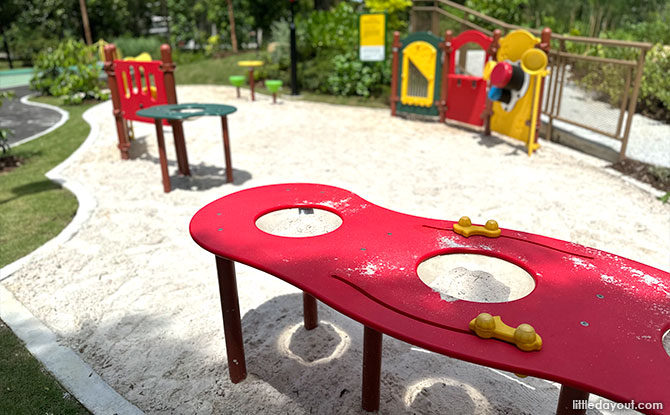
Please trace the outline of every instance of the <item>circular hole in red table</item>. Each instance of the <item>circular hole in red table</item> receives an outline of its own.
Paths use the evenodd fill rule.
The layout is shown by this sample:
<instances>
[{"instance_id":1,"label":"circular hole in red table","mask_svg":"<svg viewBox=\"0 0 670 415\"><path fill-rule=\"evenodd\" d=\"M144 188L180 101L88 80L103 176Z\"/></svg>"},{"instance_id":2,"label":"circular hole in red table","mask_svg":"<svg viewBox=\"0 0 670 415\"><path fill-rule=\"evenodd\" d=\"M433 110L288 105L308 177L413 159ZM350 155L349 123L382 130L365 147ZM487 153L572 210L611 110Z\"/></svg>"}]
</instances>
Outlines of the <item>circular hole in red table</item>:
<instances>
[{"instance_id":1,"label":"circular hole in red table","mask_svg":"<svg viewBox=\"0 0 670 415\"><path fill-rule=\"evenodd\" d=\"M315 208L288 208L274 211L266 214L256 220L256 226L262 231L273 235L287 237L306 237L322 235L333 231L339 227L342 223L342 219L337 215L327 210Z\"/></svg>"},{"instance_id":2,"label":"circular hole in red table","mask_svg":"<svg viewBox=\"0 0 670 415\"><path fill-rule=\"evenodd\" d=\"M662 343L666 353L670 358L670 329L666 331L662 338Z\"/></svg>"},{"instance_id":3,"label":"circular hole in red table","mask_svg":"<svg viewBox=\"0 0 670 415\"><path fill-rule=\"evenodd\" d=\"M419 278L432 289L440 294L443 300L450 301L463 300L486 303L496 303L513 301L527 296L535 287L535 281L529 273L522 268L510 262L494 257L476 254L445 254L432 257L419 264L417 271Z\"/></svg>"}]
</instances>

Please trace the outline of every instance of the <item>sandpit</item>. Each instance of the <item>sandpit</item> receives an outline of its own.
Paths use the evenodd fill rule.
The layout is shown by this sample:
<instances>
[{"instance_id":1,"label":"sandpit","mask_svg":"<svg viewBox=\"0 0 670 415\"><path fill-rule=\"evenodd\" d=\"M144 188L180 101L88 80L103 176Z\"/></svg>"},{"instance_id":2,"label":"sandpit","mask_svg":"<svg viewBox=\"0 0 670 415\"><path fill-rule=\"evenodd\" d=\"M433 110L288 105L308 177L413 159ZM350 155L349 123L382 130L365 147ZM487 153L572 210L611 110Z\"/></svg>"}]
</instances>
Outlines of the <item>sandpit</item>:
<instances>
[{"instance_id":1,"label":"sandpit","mask_svg":"<svg viewBox=\"0 0 670 415\"><path fill-rule=\"evenodd\" d=\"M387 110L340 106L283 100L274 106L270 97L258 96L256 102L236 98L234 87L188 86L178 88L179 102L224 103L239 108L229 119L235 183L226 185L219 119L202 118L184 125L193 177L178 177L171 137L166 135L173 192L162 193L154 125L136 123L130 161L120 161L110 102L93 107L101 135L62 174L90 189L98 205L73 239L31 261L3 283L31 311L98 372L117 391L147 413L165 414L258 413L360 413L360 380L363 326L320 304L321 325L310 333L301 328L301 294L297 289L259 271L237 265L241 312L250 378L238 385L229 383L214 259L190 239L188 221L199 208L218 198L249 187L283 182L314 182L343 187L380 206L419 216L455 220L466 214L479 224L494 218L504 228L536 233L601 249L670 271L670 205L663 205L650 194L606 171L605 163L547 142L529 159L521 143L431 123L392 118ZM532 378L518 379L514 375L427 352L385 336L380 405L385 413L452 413L456 414L549 413L555 409L558 387L554 383Z\"/></svg>"}]
</instances>

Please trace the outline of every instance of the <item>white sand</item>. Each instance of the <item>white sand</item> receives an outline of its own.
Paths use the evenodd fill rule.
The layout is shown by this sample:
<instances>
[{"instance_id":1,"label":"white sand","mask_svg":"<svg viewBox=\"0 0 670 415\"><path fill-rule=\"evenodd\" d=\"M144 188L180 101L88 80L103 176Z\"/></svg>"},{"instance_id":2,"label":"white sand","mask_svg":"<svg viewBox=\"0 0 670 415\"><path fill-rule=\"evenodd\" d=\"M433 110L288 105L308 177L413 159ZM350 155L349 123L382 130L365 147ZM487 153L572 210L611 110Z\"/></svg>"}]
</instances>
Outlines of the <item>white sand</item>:
<instances>
[{"instance_id":1,"label":"white sand","mask_svg":"<svg viewBox=\"0 0 670 415\"><path fill-rule=\"evenodd\" d=\"M548 143L530 159L517 141L481 137L465 130L389 117L389 111L289 101L274 106L267 96L256 102L235 98L234 87L179 87L180 102L218 102L236 105L239 111L229 117L235 185L224 184L220 120L209 116L184 125L193 177L178 179L171 137L167 137L173 192L163 194L153 125L136 123L131 161L120 161L110 103L96 107L102 136L64 174L91 189L99 205L92 216L69 242L31 262L4 283L24 305L88 362L116 390L146 412L163 414L258 413L360 413L360 380L362 349L362 326L320 304L320 318L328 323L309 333L301 328L302 309L299 291L275 278L244 266L237 266L249 378L238 386L229 383L213 255L196 246L188 234L188 221L199 208L219 197L252 186L293 181L326 183L351 190L375 204L414 215L455 220L466 214L477 224L494 217L502 227L537 233L601 249L664 269L670 270L670 206L603 170L603 163ZM382 413L519 413L546 414L555 409L558 390L555 384L534 378L519 380L512 375L437 355L385 336L381 397Z\"/></svg>"}]
</instances>

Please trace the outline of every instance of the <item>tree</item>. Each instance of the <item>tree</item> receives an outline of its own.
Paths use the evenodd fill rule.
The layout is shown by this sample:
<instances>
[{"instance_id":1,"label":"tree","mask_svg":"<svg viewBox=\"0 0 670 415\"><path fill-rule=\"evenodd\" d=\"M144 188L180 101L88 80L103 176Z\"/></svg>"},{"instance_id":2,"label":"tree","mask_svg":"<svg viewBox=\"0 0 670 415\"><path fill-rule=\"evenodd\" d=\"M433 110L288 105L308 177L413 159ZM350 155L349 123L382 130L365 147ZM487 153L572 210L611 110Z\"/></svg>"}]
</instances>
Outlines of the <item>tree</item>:
<instances>
[{"instance_id":1,"label":"tree","mask_svg":"<svg viewBox=\"0 0 670 415\"><path fill-rule=\"evenodd\" d=\"M230 33L232 46L232 50L235 54L238 52L237 37L235 31L235 21L232 0L227 0L228 12L229 21L230 27Z\"/></svg>"}]
</instances>

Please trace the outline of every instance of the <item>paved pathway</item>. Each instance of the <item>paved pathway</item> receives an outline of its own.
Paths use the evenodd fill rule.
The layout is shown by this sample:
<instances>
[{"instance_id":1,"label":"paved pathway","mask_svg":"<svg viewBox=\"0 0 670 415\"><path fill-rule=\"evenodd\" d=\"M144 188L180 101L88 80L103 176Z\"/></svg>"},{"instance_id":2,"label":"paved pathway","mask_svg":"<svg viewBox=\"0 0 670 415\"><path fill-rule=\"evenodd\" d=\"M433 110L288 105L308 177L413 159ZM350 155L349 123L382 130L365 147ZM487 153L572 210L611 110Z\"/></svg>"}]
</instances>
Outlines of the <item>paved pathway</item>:
<instances>
[{"instance_id":1,"label":"paved pathway","mask_svg":"<svg viewBox=\"0 0 670 415\"><path fill-rule=\"evenodd\" d=\"M12 99L4 100L2 106L0 106L0 128L6 128L13 131L9 138L9 144L11 145L21 140L34 135L45 130L58 122L61 118L61 114L53 110L41 107L26 105L19 101L22 97L31 93L27 86L22 86L3 90L13 90L17 96Z\"/></svg>"}]
</instances>

